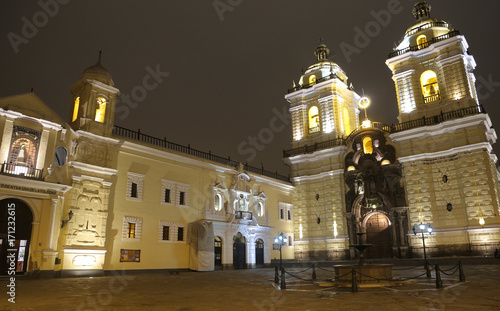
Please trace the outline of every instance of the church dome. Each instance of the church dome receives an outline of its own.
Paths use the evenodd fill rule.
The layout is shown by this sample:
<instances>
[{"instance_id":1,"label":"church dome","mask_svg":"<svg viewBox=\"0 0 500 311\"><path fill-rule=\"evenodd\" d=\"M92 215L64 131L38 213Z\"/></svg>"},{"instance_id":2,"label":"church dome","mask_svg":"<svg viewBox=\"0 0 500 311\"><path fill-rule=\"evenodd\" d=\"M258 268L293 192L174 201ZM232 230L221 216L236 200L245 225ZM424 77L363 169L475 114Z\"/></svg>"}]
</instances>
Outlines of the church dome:
<instances>
[{"instance_id":1,"label":"church dome","mask_svg":"<svg viewBox=\"0 0 500 311\"><path fill-rule=\"evenodd\" d=\"M111 75L108 70L101 65L101 59L100 55L98 61L95 65L91 66L84 70L82 77L84 77L98 81L111 86L114 86L114 83L112 79Z\"/></svg>"},{"instance_id":2,"label":"church dome","mask_svg":"<svg viewBox=\"0 0 500 311\"><path fill-rule=\"evenodd\" d=\"M407 29L402 39L395 50L402 50L407 49L416 50L427 47L434 42L439 41L441 38L446 39L448 34L454 31L450 24L445 21L430 16L431 6L425 1L420 1L415 4L412 12L417 21L415 24Z\"/></svg>"},{"instance_id":3,"label":"church dome","mask_svg":"<svg viewBox=\"0 0 500 311\"><path fill-rule=\"evenodd\" d=\"M321 42L316 48L314 53L317 58L317 62L309 67L302 75L299 81L299 86L304 87L311 86L317 83L331 79L337 78L346 84L347 77L344 71L334 62L329 60L328 57L330 52L326 45Z\"/></svg>"}]
</instances>

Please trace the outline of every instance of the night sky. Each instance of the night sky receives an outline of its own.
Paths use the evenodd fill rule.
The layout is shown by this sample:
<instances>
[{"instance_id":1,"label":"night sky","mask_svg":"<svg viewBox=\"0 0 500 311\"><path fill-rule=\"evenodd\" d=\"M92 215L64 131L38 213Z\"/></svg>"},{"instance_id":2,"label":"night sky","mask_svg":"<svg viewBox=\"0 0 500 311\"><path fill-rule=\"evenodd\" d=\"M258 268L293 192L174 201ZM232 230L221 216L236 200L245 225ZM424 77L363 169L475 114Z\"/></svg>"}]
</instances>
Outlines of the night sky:
<instances>
[{"instance_id":1,"label":"night sky","mask_svg":"<svg viewBox=\"0 0 500 311\"><path fill-rule=\"evenodd\" d=\"M0 49L1 97L29 92L32 87L35 93L64 119L68 121L72 104L69 88L77 81L84 69L96 63L99 49L103 52L102 63L111 73L116 87L135 104L134 108L121 101L115 124L175 142L251 164L284 174L289 172L282 159L282 149L289 149L292 138L290 121L282 115L287 106L284 96L294 80L298 82L302 70L315 63L314 51L320 37L331 51L330 58L346 72L356 91L372 97L372 104L367 116L373 121L396 123L398 114L395 90L390 71L384 63L389 52L415 20L411 13L414 1L401 0L317 1L277 0L270 1L230 0L202 1L58 0L27 1L3 0L0 4ZM500 126L500 75L499 52L500 0L469 1L431 0L431 15L449 22L466 37L478 65L475 71L481 103L489 114L495 126ZM356 28L366 33L365 27L376 23L365 47L355 46ZM143 79L152 71L158 71L157 85L143 94ZM249 137L259 137L259 132L266 142L258 141L258 150L249 146ZM348 45L358 49L348 56L340 47ZM45 3L50 14L45 13L40 5ZM377 22L376 16L384 16L383 22ZM35 21L36 30L28 25ZM268 130L272 122L274 131Z\"/></svg>"}]
</instances>

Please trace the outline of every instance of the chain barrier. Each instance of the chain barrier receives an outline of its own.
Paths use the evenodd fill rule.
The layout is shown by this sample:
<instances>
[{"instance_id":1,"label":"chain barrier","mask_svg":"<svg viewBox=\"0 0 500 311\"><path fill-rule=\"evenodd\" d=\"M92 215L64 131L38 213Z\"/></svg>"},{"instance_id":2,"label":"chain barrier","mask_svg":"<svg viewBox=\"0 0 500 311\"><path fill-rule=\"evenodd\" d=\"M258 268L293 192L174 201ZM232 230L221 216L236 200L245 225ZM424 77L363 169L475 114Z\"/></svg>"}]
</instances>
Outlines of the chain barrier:
<instances>
[{"instance_id":1,"label":"chain barrier","mask_svg":"<svg viewBox=\"0 0 500 311\"><path fill-rule=\"evenodd\" d=\"M456 274L459 269L457 264L455 271L451 273L448 273L444 271L448 271L452 269L447 270L443 271L445 270L440 269L440 273L441 272L446 275L449 276Z\"/></svg>"},{"instance_id":2,"label":"chain barrier","mask_svg":"<svg viewBox=\"0 0 500 311\"><path fill-rule=\"evenodd\" d=\"M426 272L423 273L413 277L401 277L400 280L408 280L420 278L420 277L425 275L428 273Z\"/></svg>"},{"instance_id":3,"label":"chain barrier","mask_svg":"<svg viewBox=\"0 0 500 311\"><path fill-rule=\"evenodd\" d=\"M440 271L444 272L445 271L449 271L454 269L458 267L459 265L460 264L456 264L456 265L448 269L444 269L440 268Z\"/></svg>"},{"instance_id":4,"label":"chain barrier","mask_svg":"<svg viewBox=\"0 0 500 311\"><path fill-rule=\"evenodd\" d=\"M305 281L312 281L312 279L306 279L295 275L289 272L285 271L285 273L295 278Z\"/></svg>"}]
</instances>

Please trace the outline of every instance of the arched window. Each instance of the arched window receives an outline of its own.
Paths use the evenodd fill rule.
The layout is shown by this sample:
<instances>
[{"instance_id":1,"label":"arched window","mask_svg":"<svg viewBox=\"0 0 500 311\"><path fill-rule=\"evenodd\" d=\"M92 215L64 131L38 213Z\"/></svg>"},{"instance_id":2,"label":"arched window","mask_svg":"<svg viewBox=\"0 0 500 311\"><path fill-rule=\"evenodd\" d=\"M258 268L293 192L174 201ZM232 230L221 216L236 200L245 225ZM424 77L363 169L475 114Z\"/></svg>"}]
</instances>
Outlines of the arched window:
<instances>
[{"instance_id":1,"label":"arched window","mask_svg":"<svg viewBox=\"0 0 500 311\"><path fill-rule=\"evenodd\" d=\"M311 75L309 78L309 84L311 85L316 83L316 79L315 75Z\"/></svg>"},{"instance_id":2,"label":"arched window","mask_svg":"<svg viewBox=\"0 0 500 311\"><path fill-rule=\"evenodd\" d=\"M309 110L308 114L309 118L309 133L315 133L320 131L319 111L317 107L316 106L312 106Z\"/></svg>"},{"instance_id":3,"label":"arched window","mask_svg":"<svg viewBox=\"0 0 500 311\"><path fill-rule=\"evenodd\" d=\"M95 121L102 123L104 122L104 121L106 106L107 101L106 100L104 97L97 97L97 104L95 117Z\"/></svg>"},{"instance_id":4,"label":"arched window","mask_svg":"<svg viewBox=\"0 0 500 311\"><path fill-rule=\"evenodd\" d=\"M363 140L363 150L365 154L372 154L373 152L373 146L372 139L369 137L365 137Z\"/></svg>"},{"instance_id":5,"label":"arched window","mask_svg":"<svg viewBox=\"0 0 500 311\"><path fill-rule=\"evenodd\" d=\"M74 108L73 112L72 121L73 123L77 118L79 109L80 97L77 97L74 102Z\"/></svg>"},{"instance_id":6,"label":"arched window","mask_svg":"<svg viewBox=\"0 0 500 311\"><path fill-rule=\"evenodd\" d=\"M424 102L426 103L438 100L440 98L439 95L439 88L437 78L437 76L435 72L431 70L428 70L423 73L422 74L420 79L421 81L422 92L424 97Z\"/></svg>"},{"instance_id":7,"label":"arched window","mask_svg":"<svg viewBox=\"0 0 500 311\"><path fill-rule=\"evenodd\" d=\"M214 207L216 211L220 211L222 207L221 200L221 196L220 194L216 194L214 198Z\"/></svg>"},{"instance_id":8,"label":"arched window","mask_svg":"<svg viewBox=\"0 0 500 311\"><path fill-rule=\"evenodd\" d=\"M427 41L427 39L425 35L421 35L417 37L417 43L418 49L420 49L424 48L428 46Z\"/></svg>"},{"instance_id":9,"label":"arched window","mask_svg":"<svg viewBox=\"0 0 500 311\"><path fill-rule=\"evenodd\" d=\"M343 118L344 130L344 134L348 135L351 133L350 120L348 109L345 106L343 109Z\"/></svg>"}]
</instances>

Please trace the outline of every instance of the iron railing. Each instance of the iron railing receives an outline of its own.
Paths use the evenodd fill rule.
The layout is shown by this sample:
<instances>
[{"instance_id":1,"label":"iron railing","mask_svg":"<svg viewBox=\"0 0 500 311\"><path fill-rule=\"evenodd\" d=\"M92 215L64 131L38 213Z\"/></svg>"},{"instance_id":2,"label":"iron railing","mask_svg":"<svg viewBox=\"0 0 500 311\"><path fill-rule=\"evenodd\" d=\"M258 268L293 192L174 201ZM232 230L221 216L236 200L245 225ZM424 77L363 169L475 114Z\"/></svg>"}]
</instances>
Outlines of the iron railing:
<instances>
[{"instance_id":1,"label":"iron railing","mask_svg":"<svg viewBox=\"0 0 500 311\"><path fill-rule=\"evenodd\" d=\"M248 220L252 220L252 212L244 211L236 211L235 214L235 219L241 219Z\"/></svg>"},{"instance_id":2,"label":"iron railing","mask_svg":"<svg viewBox=\"0 0 500 311\"><path fill-rule=\"evenodd\" d=\"M164 148L196 157L221 164L234 167L238 166L240 162L233 160L228 156L227 158L212 154L211 151L206 152L191 148L189 144L186 146L171 142L166 140L166 137L162 139L141 133L140 129L135 131L115 125L114 124L113 131L114 135L143 142L144 143ZM244 170L253 173L261 175L283 181L290 182L289 176L281 175L276 171L274 172L265 170L263 166L259 168L251 166L246 163L244 166Z\"/></svg>"},{"instance_id":3,"label":"iron railing","mask_svg":"<svg viewBox=\"0 0 500 311\"><path fill-rule=\"evenodd\" d=\"M440 98L440 94L439 92L436 94L428 96L424 96L424 103L428 103L439 100Z\"/></svg>"},{"instance_id":4,"label":"iron railing","mask_svg":"<svg viewBox=\"0 0 500 311\"><path fill-rule=\"evenodd\" d=\"M431 117L424 117L414 120L392 125L388 125L378 122L373 122L371 127L380 129L389 133L394 133L420 127L438 124L445 121L464 117L481 113L487 113L481 105L473 106L439 114ZM312 153L316 151L339 146L345 146L352 138L357 133L363 129L362 127L358 127L346 137L340 137L330 140L316 143L312 145L307 145L287 150L283 150L283 157L286 158L302 154Z\"/></svg>"},{"instance_id":5,"label":"iron railing","mask_svg":"<svg viewBox=\"0 0 500 311\"><path fill-rule=\"evenodd\" d=\"M32 179L42 180L43 178L43 169L38 169L4 162L3 164L2 162L0 173L6 175L16 176L21 177Z\"/></svg>"},{"instance_id":6,"label":"iron railing","mask_svg":"<svg viewBox=\"0 0 500 311\"><path fill-rule=\"evenodd\" d=\"M459 31L457 30L453 30L446 34L441 35L437 37L435 37L428 41L419 45L416 45L402 49L393 51L394 52L389 53L388 58L390 58L404 54L411 51L416 51L429 46L430 45L437 42L441 41L460 35Z\"/></svg>"},{"instance_id":7,"label":"iron railing","mask_svg":"<svg viewBox=\"0 0 500 311\"><path fill-rule=\"evenodd\" d=\"M426 23L418 27L410 29L405 33L405 37L408 36L412 35L422 30L427 29L433 27L441 27L448 28L449 26L449 24L445 22L428 22L430 23Z\"/></svg>"},{"instance_id":8,"label":"iron railing","mask_svg":"<svg viewBox=\"0 0 500 311\"><path fill-rule=\"evenodd\" d=\"M334 79L338 79L342 81L335 73L331 73L331 74L318 79L316 81L312 83L299 85L295 87L288 90L288 93L292 93L302 89L306 89L311 87L316 84L329 80Z\"/></svg>"}]
</instances>

